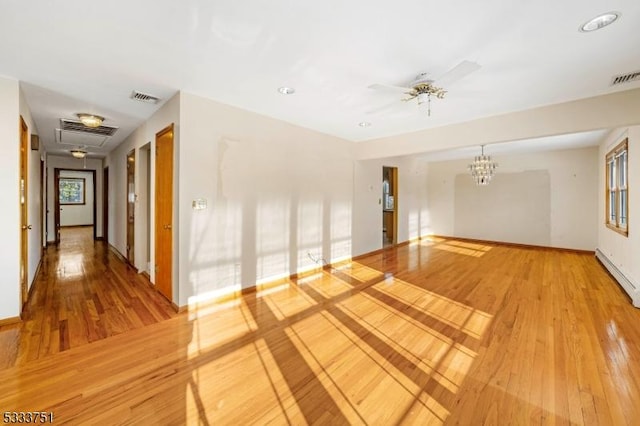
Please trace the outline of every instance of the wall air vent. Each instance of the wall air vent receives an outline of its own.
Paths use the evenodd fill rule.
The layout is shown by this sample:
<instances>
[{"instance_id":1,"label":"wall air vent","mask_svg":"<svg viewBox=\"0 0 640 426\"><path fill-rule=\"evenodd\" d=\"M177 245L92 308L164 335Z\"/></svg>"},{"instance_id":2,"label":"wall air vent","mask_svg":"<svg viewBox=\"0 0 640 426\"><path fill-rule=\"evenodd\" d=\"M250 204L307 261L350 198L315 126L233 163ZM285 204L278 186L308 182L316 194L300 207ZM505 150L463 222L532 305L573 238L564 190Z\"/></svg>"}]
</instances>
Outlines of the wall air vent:
<instances>
[{"instance_id":1,"label":"wall air vent","mask_svg":"<svg viewBox=\"0 0 640 426\"><path fill-rule=\"evenodd\" d=\"M159 102L160 98L157 97L149 94L142 93L137 91L133 91L130 96L131 99L145 103L156 104Z\"/></svg>"},{"instance_id":2,"label":"wall air vent","mask_svg":"<svg viewBox=\"0 0 640 426\"><path fill-rule=\"evenodd\" d=\"M82 122L76 120L60 119L60 130L81 133L87 135L91 135L108 137L113 136L118 129L118 127L109 126L103 125L96 127L89 127L85 126Z\"/></svg>"},{"instance_id":3,"label":"wall air vent","mask_svg":"<svg viewBox=\"0 0 640 426\"><path fill-rule=\"evenodd\" d=\"M611 86L614 86L619 84L628 83L640 80L640 71L634 71L636 72L632 72L625 74L614 76L611 81Z\"/></svg>"}]
</instances>

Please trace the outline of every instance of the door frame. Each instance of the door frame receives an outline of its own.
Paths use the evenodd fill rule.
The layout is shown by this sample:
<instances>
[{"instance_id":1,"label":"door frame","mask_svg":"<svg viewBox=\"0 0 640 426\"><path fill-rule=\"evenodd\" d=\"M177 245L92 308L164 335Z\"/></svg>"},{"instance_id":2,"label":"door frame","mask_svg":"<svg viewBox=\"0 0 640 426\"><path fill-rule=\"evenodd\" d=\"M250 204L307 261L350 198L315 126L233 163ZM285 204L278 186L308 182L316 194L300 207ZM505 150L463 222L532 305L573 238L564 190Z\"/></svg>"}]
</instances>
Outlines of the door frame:
<instances>
[{"instance_id":1,"label":"door frame","mask_svg":"<svg viewBox=\"0 0 640 426\"><path fill-rule=\"evenodd\" d=\"M393 209L386 209L384 195L382 201L382 208L383 222L386 222L385 214L391 215L391 233L392 237L390 243L392 245L396 245L398 242L398 210L399 206L398 187L398 167L392 166L383 166L382 171L384 180L385 170L386 168L388 170L389 184L390 185L389 194L393 196ZM385 243L383 240L383 247Z\"/></svg>"},{"instance_id":2,"label":"door frame","mask_svg":"<svg viewBox=\"0 0 640 426\"><path fill-rule=\"evenodd\" d=\"M41 157L40 162L40 174L39 179L40 189L39 193L41 206L46 206L46 172L45 161ZM45 241L46 233L46 208L41 208L40 215L40 247L41 257L44 256Z\"/></svg>"},{"instance_id":3,"label":"door frame","mask_svg":"<svg viewBox=\"0 0 640 426\"><path fill-rule=\"evenodd\" d=\"M21 115L19 124L20 132L20 156L19 161L20 167L19 192L20 214L20 224L21 228L20 235L20 274L21 313L24 309L28 299L29 275L28 252L28 241L29 237L28 232L32 227L28 223L28 200L29 196L28 187L28 178L29 136L28 127L23 117Z\"/></svg>"},{"instance_id":4,"label":"door frame","mask_svg":"<svg viewBox=\"0 0 640 426\"><path fill-rule=\"evenodd\" d=\"M109 166L103 168L103 212L102 223L103 227L102 232L102 239L108 244L109 218Z\"/></svg>"},{"instance_id":5,"label":"door frame","mask_svg":"<svg viewBox=\"0 0 640 426\"><path fill-rule=\"evenodd\" d=\"M54 168L54 221L55 243L57 246L60 242L60 213L59 190L60 171L74 171L90 173L92 174L93 186L93 204L92 208L93 224L93 241L97 240L97 206L96 169L76 169L63 167L65 168Z\"/></svg>"},{"instance_id":6,"label":"door frame","mask_svg":"<svg viewBox=\"0 0 640 426\"><path fill-rule=\"evenodd\" d=\"M126 231L126 258L128 263L135 268L135 204L136 193L135 192L135 174L136 152L135 148L128 152L126 159L127 168L125 193L126 199ZM131 202L130 184L133 184L133 193L134 201ZM131 216L132 222L130 222L130 214Z\"/></svg>"}]
</instances>

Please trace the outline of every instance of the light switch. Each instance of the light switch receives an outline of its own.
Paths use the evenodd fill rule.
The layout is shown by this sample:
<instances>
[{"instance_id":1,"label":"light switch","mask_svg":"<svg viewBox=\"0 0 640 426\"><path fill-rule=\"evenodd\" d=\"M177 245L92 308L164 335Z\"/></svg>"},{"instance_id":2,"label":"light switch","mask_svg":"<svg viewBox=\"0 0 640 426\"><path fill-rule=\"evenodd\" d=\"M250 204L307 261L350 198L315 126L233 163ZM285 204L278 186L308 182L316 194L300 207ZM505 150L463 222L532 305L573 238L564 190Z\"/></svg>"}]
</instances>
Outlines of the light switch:
<instances>
[{"instance_id":1,"label":"light switch","mask_svg":"<svg viewBox=\"0 0 640 426\"><path fill-rule=\"evenodd\" d=\"M207 208L207 200L203 198L201 198L193 200L192 204L192 208L195 210L202 210Z\"/></svg>"}]
</instances>

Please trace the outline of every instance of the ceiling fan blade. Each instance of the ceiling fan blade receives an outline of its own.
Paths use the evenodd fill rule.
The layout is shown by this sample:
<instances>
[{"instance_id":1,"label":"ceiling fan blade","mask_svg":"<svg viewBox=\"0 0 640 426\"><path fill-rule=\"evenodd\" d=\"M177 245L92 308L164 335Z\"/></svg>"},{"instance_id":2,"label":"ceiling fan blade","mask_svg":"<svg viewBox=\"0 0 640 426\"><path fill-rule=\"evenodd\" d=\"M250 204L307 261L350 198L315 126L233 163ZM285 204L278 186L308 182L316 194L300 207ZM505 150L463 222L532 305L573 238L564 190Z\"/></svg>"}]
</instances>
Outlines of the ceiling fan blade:
<instances>
[{"instance_id":1,"label":"ceiling fan blade","mask_svg":"<svg viewBox=\"0 0 640 426\"><path fill-rule=\"evenodd\" d=\"M464 60L443 75L434 82L438 86L443 87L447 87L457 81L476 71L482 67L477 63L465 60Z\"/></svg>"},{"instance_id":2,"label":"ceiling fan blade","mask_svg":"<svg viewBox=\"0 0 640 426\"><path fill-rule=\"evenodd\" d=\"M412 90L412 88L382 84L374 84L367 87L370 89L391 91L404 93Z\"/></svg>"}]
</instances>

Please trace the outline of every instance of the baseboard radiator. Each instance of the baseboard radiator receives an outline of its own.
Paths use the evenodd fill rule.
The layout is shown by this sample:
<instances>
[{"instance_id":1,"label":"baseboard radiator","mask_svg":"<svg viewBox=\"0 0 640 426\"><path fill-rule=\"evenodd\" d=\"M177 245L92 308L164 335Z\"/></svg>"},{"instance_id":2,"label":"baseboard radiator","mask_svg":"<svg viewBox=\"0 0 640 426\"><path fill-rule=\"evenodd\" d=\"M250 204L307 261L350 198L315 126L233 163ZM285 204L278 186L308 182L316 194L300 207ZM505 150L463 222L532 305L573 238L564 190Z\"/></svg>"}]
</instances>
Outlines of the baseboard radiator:
<instances>
[{"instance_id":1,"label":"baseboard radiator","mask_svg":"<svg viewBox=\"0 0 640 426\"><path fill-rule=\"evenodd\" d=\"M628 293L632 300L633 306L640 308L640 289L628 278L624 274L607 256L598 249L595 250L596 257L611 274L618 282L624 290Z\"/></svg>"}]
</instances>

